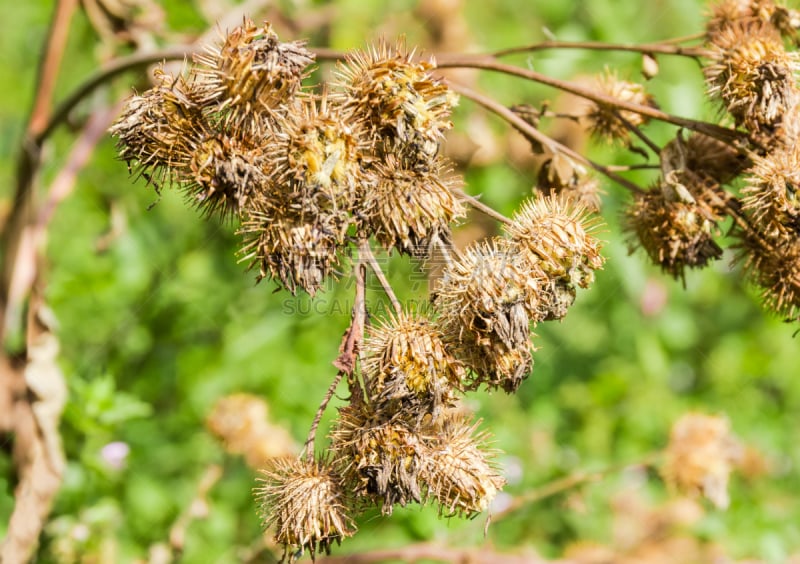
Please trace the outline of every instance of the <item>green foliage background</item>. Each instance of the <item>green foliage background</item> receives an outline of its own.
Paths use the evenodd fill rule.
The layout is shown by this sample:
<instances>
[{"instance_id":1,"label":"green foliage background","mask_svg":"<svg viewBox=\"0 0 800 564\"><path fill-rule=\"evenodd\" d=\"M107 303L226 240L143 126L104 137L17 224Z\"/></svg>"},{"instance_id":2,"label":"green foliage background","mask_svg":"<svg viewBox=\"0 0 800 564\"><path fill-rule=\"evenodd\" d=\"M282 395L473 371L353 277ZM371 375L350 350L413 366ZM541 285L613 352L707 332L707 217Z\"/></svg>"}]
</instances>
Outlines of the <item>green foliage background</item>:
<instances>
[{"instance_id":1,"label":"green foliage background","mask_svg":"<svg viewBox=\"0 0 800 564\"><path fill-rule=\"evenodd\" d=\"M132 183L109 138L100 145L75 194L59 208L49 239L47 300L57 316L70 400L61 425L69 464L40 553L40 562L54 562L53 539L77 520L91 525L92 535L83 545L88 554L114 539L118 563L145 557L151 544L165 541L170 525L191 500L202 470L212 461L224 465L224 477L211 493L209 517L190 526L183 562L234 562L259 539L260 527L251 493L255 477L241 460L226 455L202 424L213 403L225 394L247 390L268 400L273 418L302 440L335 370L330 366L349 318L347 284L321 295L315 302L274 292L271 282L257 285L236 260L234 227L201 218L173 191L158 197L141 183ZM736 433L768 459L771 473L754 482L734 480L729 511L709 511L695 528L698 535L721 543L732 557L781 562L800 548L799 476L800 385L795 328L763 314L754 292L744 287L727 258L706 271L688 274L685 286L664 277L638 253L629 257L617 220L626 195L606 183L606 266L592 289L583 292L563 323L539 325L534 372L516 396L473 394L468 400L494 434L511 482L506 491L513 496L570 473L634 461L665 445L671 423L688 409L727 414ZM372 514L359 521L361 532L336 551L341 554L431 539L460 546L493 543L505 550L530 547L552 558L577 538L611 542L610 497L624 485L625 475L612 474L605 480L582 488L586 510L574 511L562 495L531 505L490 527L484 540L482 517L470 522L437 519L435 509L401 508L389 519ZM476 43L464 49L489 50L545 39L545 29L560 39L648 42L701 31L703 3L693 0L641 2L543 0L535 3L500 0L493 3L465 1L464 11ZM0 187L6 205L11 193L17 145L31 100L35 70L51 10L50 1L2 2L0 16L7 24L0 38L0 82ZM425 36L412 2L337 1L329 44L340 49L359 47L381 30L403 30L411 45ZM692 61L662 59L661 73L650 86L665 110L689 117L715 118L716 110L703 100L701 75ZM516 58L519 63L562 78L595 73L607 65L636 80L639 58L626 54L549 51ZM467 171L468 190L502 211L510 213L534 183L535 172L501 163ZM82 15L77 16L57 91L62 98L94 70L96 37ZM482 76L481 88L508 104L555 98L554 92L496 75ZM164 1L171 25L187 32L202 32L207 24L187 2ZM10 456L0 451L0 537L12 508L13 478ZM49 147L43 182L47 181L65 158L74 134L63 128ZM110 441L124 441L132 448L126 469L117 471L104 466L99 450ZM422 297L425 288L411 288L408 262L392 259L388 273L404 297ZM656 315L644 315L640 301L647 287L664 289L669 304ZM97 250L97 241L110 229L112 212L124 219L122 232L105 251ZM96 96L107 99L142 83L143 76L126 76ZM592 156L606 162L633 162L637 158L595 145ZM645 491L656 503L668 496L658 477L650 474ZM652 137L663 144L675 130L655 126ZM456 130L474 108L465 102L456 119ZM499 133L505 126L490 118Z\"/></svg>"}]
</instances>

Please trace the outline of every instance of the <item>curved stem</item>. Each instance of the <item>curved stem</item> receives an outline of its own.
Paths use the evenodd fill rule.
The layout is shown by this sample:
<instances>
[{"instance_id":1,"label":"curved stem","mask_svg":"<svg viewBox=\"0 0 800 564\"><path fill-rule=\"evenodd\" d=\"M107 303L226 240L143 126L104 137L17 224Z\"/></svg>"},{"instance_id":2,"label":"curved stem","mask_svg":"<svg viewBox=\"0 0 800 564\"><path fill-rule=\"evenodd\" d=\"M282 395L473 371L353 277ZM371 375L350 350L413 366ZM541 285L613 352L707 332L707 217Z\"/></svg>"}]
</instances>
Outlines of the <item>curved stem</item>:
<instances>
[{"instance_id":1,"label":"curved stem","mask_svg":"<svg viewBox=\"0 0 800 564\"><path fill-rule=\"evenodd\" d=\"M437 68L471 68L488 70L522 78L549 86L601 104L640 114L656 120L662 121L704 134L735 146L735 142L744 140L748 137L746 133L704 122L672 115L652 107L620 100L603 94L582 86L548 76L534 71L505 64L488 57L479 58L473 57L464 57L452 59L437 63Z\"/></svg>"},{"instance_id":2,"label":"curved stem","mask_svg":"<svg viewBox=\"0 0 800 564\"><path fill-rule=\"evenodd\" d=\"M466 98L470 99L501 117L528 138L546 147L553 154L561 153L594 169L634 193L643 193L642 189L632 182L612 172L606 167L587 158L566 146L561 144L539 131L503 105L469 88L448 80L449 87Z\"/></svg>"},{"instance_id":3,"label":"curved stem","mask_svg":"<svg viewBox=\"0 0 800 564\"><path fill-rule=\"evenodd\" d=\"M579 49L599 51L622 51L649 54L660 54L681 56L695 58L706 55L706 49L695 47L685 47L675 44L660 43L656 44L619 44L590 41L558 41L550 40L523 46L519 46L496 51L488 55L497 58L512 55L552 49Z\"/></svg>"}]
</instances>

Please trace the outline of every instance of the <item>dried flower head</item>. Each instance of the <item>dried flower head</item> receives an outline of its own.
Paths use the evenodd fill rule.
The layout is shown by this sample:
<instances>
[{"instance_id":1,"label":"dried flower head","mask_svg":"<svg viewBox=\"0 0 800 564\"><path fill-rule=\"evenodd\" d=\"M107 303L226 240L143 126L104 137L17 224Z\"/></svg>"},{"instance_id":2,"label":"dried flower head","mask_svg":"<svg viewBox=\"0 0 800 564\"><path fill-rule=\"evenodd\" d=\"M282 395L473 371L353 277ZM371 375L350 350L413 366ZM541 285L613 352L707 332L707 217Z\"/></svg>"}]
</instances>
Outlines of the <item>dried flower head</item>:
<instances>
[{"instance_id":1,"label":"dried flower head","mask_svg":"<svg viewBox=\"0 0 800 564\"><path fill-rule=\"evenodd\" d=\"M741 173L748 165L748 159L729 144L723 142L709 136L693 132L683 141L681 137L677 137L668 143L664 150L668 150L671 145L682 144L684 155L682 168L711 179L718 184L728 183Z\"/></svg>"},{"instance_id":2,"label":"dried flower head","mask_svg":"<svg viewBox=\"0 0 800 564\"><path fill-rule=\"evenodd\" d=\"M735 118L736 122L755 132L771 129L779 125L785 112L794 105L798 96L794 76L798 68L797 54L786 51L779 33L771 26L731 25L714 36L709 48L711 63L704 68L710 96L720 98L728 111Z\"/></svg>"},{"instance_id":3,"label":"dried flower head","mask_svg":"<svg viewBox=\"0 0 800 564\"><path fill-rule=\"evenodd\" d=\"M317 214L322 210L349 211L367 179L363 173L362 160L365 147L353 126L349 117L336 99L324 92L318 99L308 96L298 100L290 113L278 119L278 132L273 136L268 154L271 172L275 180L273 189L264 205L289 208L302 215Z\"/></svg>"},{"instance_id":4,"label":"dried flower head","mask_svg":"<svg viewBox=\"0 0 800 564\"><path fill-rule=\"evenodd\" d=\"M518 246L523 259L530 264L536 265L551 278L565 278L575 285L586 288L594 281L594 271L602 267L604 259L599 253L600 243L593 235L598 225L598 221L589 217L584 208L565 197L542 197L527 200L514 215L510 224L505 227L511 241Z\"/></svg>"},{"instance_id":5,"label":"dried flower head","mask_svg":"<svg viewBox=\"0 0 800 564\"><path fill-rule=\"evenodd\" d=\"M735 234L739 239L736 261L744 263L744 269L750 279L762 289L762 297L766 306L787 319L800 319L800 242L796 234L783 234L772 238L768 234L751 232L746 233L738 229Z\"/></svg>"},{"instance_id":6,"label":"dried flower head","mask_svg":"<svg viewBox=\"0 0 800 564\"><path fill-rule=\"evenodd\" d=\"M600 184L596 178L589 176L585 168L562 153L558 153L544 161L539 171L536 189L542 196L549 197L559 196L575 201L577 205L591 212L599 212L601 203L600 195L601 193Z\"/></svg>"},{"instance_id":7,"label":"dried flower head","mask_svg":"<svg viewBox=\"0 0 800 564\"><path fill-rule=\"evenodd\" d=\"M223 134L219 134L205 138L196 148L189 163L190 178L183 182L183 187L190 198L190 202L206 214L216 213L225 218L240 215L253 199L268 190L270 179L264 168L264 158L261 148L251 147Z\"/></svg>"},{"instance_id":8,"label":"dried flower head","mask_svg":"<svg viewBox=\"0 0 800 564\"><path fill-rule=\"evenodd\" d=\"M349 222L349 216L343 212L304 216L300 214L272 215L266 212L253 210L239 231L245 240L240 253L242 261L250 261L250 268L259 267L259 280L269 277L278 281L293 295L300 287L313 297L328 276L335 275L340 259L339 254Z\"/></svg>"},{"instance_id":9,"label":"dried flower head","mask_svg":"<svg viewBox=\"0 0 800 564\"><path fill-rule=\"evenodd\" d=\"M791 37L795 35L800 24L800 14L796 11L776 4L770 0L722 0L712 5L709 14L709 19L706 26L708 36L713 42L713 38L725 29L736 26L750 26L771 25L783 35Z\"/></svg>"},{"instance_id":10,"label":"dried flower head","mask_svg":"<svg viewBox=\"0 0 800 564\"><path fill-rule=\"evenodd\" d=\"M159 190L165 185L173 181L181 182L191 178L190 163L210 133L204 119L200 102L185 79L172 77L160 67L154 72L155 86L141 95L134 95L128 100L122 113L109 130L112 135L118 138L119 156L128 163L129 168L138 176L143 176Z\"/></svg>"},{"instance_id":11,"label":"dried flower head","mask_svg":"<svg viewBox=\"0 0 800 564\"><path fill-rule=\"evenodd\" d=\"M472 369L468 389L475 389L484 383L490 388L501 387L509 393L516 390L531 368L530 319L528 311L536 307L541 279L524 266L518 251L500 239L472 245L459 255L445 270L438 289L437 304L441 315L438 321L447 341L452 345L454 354Z\"/></svg>"},{"instance_id":12,"label":"dried flower head","mask_svg":"<svg viewBox=\"0 0 800 564\"><path fill-rule=\"evenodd\" d=\"M636 194L630 207L626 210L624 218L624 228L633 234L628 244L631 252L640 246L645 250L652 261L676 279L684 279L686 267L699 268L706 266L710 261L721 258L722 250L713 239L716 228L715 219L708 210L694 202L689 202L676 198L661 184L644 193Z\"/></svg>"},{"instance_id":13,"label":"dried flower head","mask_svg":"<svg viewBox=\"0 0 800 564\"><path fill-rule=\"evenodd\" d=\"M372 329L363 346L363 365L364 382L370 402L383 412L408 412L412 419L431 412L435 418L442 409L452 405L453 393L460 388L464 371L462 366L445 348L442 334L426 317L404 313L397 316L391 316L383 323Z\"/></svg>"},{"instance_id":14,"label":"dried flower head","mask_svg":"<svg viewBox=\"0 0 800 564\"><path fill-rule=\"evenodd\" d=\"M312 557L318 552L328 552L333 542L340 543L341 539L354 535L355 527L347 511L347 498L338 475L325 460L311 461L292 459L273 459L262 472L261 485L255 491L260 501L265 527L275 526L275 541L285 547L284 559L288 556L291 562L295 556L294 552L309 550Z\"/></svg>"},{"instance_id":15,"label":"dried flower head","mask_svg":"<svg viewBox=\"0 0 800 564\"><path fill-rule=\"evenodd\" d=\"M248 465L253 468L260 468L268 459L291 456L298 450L288 431L284 428L270 423L268 419L268 406L264 400L250 394L241 393L226 396L217 401L206 420L206 425L210 432L219 438L224 444L227 451L232 454L244 455Z\"/></svg>"},{"instance_id":16,"label":"dried flower head","mask_svg":"<svg viewBox=\"0 0 800 564\"><path fill-rule=\"evenodd\" d=\"M411 429L405 422L391 419L387 420L363 404L355 402L340 409L337 423L331 434L332 441L331 448L354 494L359 498L375 502L381 507L383 515L391 515L395 503L404 506L410 502L423 502L424 492L420 484L420 471L425 466L423 442L419 434Z\"/></svg>"},{"instance_id":17,"label":"dried flower head","mask_svg":"<svg viewBox=\"0 0 800 564\"><path fill-rule=\"evenodd\" d=\"M411 166L407 161L388 154L382 162L375 165L377 183L366 191L359 210L365 219L366 228L387 250L396 249L400 252L424 258L429 257L433 244L438 241L448 243L450 239L450 223L465 215L463 204L456 198L453 191L460 183L460 178L453 175L448 162L442 157L436 157L426 166Z\"/></svg>"},{"instance_id":18,"label":"dried flower head","mask_svg":"<svg viewBox=\"0 0 800 564\"><path fill-rule=\"evenodd\" d=\"M721 510L727 508L729 500L727 488L729 476L733 466L741 455L741 448L730 430L730 425L727 418L694 413L690 413L681 417L673 426L662 473L667 484L681 492L693 495L702 494Z\"/></svg>"},{"instance_id":19,"label":"dried flower head","mask_svg":"<svg viewBox=\"0 0 800 564\"><path fill-rule=\"evenodd\" d=\"M285 111L286 104L299 90L307 68L314 61L314 54L305 48L305 42L281 43L268 22L259 28L250 19L245 19L242 24L227 35L221 45L206 46L206 53L195 56L196 70L203 96L204 105L212 107L216 116L221 119L224 126L254 134L262 133L263 122L260 118L268 117L270 113Z\"/></svg>"},{"instance_id":20,"label":"dried flower head","mask_svg":"<svg viewBox=\"0 0 800 564\"><path fill-rule=\"evenodd\" d=\"M345 91L354 115L363 117L369 130L379 139L388 140L390 145L399 145L429 157L436 154L444 132L452 127L449 117L453 106L457 103L457 98L443 82L432 76L430 72L435 66L433 61L414 61L414 52L408 52L402 42L392 47L383 42L364 51L354 51L338 68L338 83Z\"/></svg>"},{"instance_id":21,"label":"dried flower head","mask_svg":"<svg viewBox=\"0 0 800 564\"><path fill-rule=\"evenodd\" d=\"M640 114L627 110L620 110L614 105L597 102L593 102L589 107L586 114L589 124L589 131L594 135L609 142L619 140L627 143L631 132L625 122L635 127L643 125L647 122L647 118ZM596 89L599 93L623 102L638 104L645 106L656 107L654 99L651 95L647 93L643 85L620 79L615 71L607 68L604 73L597 78Z\"/></svg>"},{"instance_id":22,"label":"dried flower head","mask_svg":"<svg viewBox=\"0 0 800 564\"><path fill-rule=\"evenodd\" d=\"M440 510L448 516L455 515L471 517L488 509L493 499L505 484L505 480L498 472L491 460L496 452L483 448L490 436L485 432L475 434L475 430L480 423L469 424L460 417L447 422L440 433L428 444L424 477L430 492L440 505Z\"/></svg>"},{"instance_id":23,"label":"dried flower head","mask_svg":"<svg viewBox=\"0 0 800 564\"><path fill-rule=\"evenodd\" d=\"M800 234L800 146L793 145L772 152L762 158L755 156L753 167L749 169L746 187L742 190L744 207L759 224L762 231L773 237L778 236L783 233Z\"/></svg>"}]
</instances>

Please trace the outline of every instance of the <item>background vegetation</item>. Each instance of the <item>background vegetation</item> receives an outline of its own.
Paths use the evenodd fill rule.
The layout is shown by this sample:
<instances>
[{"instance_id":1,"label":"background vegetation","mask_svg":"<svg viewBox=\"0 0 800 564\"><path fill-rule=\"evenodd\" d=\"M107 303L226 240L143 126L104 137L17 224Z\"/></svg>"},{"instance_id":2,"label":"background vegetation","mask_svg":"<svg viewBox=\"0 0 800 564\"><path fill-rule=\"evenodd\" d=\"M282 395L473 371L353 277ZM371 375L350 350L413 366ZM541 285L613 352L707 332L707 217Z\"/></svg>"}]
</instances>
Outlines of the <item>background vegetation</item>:
<instances>
[{"instance_id":1,"label":"background vegetation","mask_svg":"<svg viewBox=\"0 0 800 564\"><path fill-rule=\"evenodd\" d=\"M439 520L434 509L399 508L391 518L369 515L335 555L406 546L423 541L461 548L493 545L499 551L585 561L588 542L617 548L684 538L683 551L714 545L731 558L783 563L800 549L800 448L800 385L795 328L766 315L726 258L707 270L688 274L685 286L663 276L640 253L629 257L618 219L627 194L604 180L605 268L561 323L539 325L534 371L516 396L472 394L468 401L494 433L509 483L495 510L551 481L584 472L601 472L597 479L523 506L493 522L484 538L484 515L473 521ZM181 515L194 508L183 545L183 563L270 561L251 493L256 475L240 457L229 455L203 424L217 400L230 393L249 392L267 400L271 420L301 442L335 370L331 366L349 318L351 291L345 282L311 300L276 292L269 281L258 285L236 260L234 226L200 218L174 191L161 194L129 179L110 139L104 139L81 175L75 191L57 210L48 237L45 298L55 317L69 396L61 427L68 462L64 480L38 553L39 562L125 562L154 560L170 545L169 530ZM539 2L405 1L375 2L344 0L335 3L281 2L272 7L282 40L309 37L311 46L361 47L368 38L406 36L409 44L476 53L548 38L646 43L702 31L704 3L696 0L641 2L543 0ZM631 466L666 444L672 421L689 410L728 415L735 433L752 448L750 465L732 481L731 508L722 512L703 505L676 506L652 467ZM0 117L0 214L9 213L19 142L33 95L35 74L53 3L38 1L2 3ZM466 177L468 190L502 211L510 213L535 183L536 167L522 139L466 101L456 116L450 151L476 151ZM650 88L668 112L713 120L718 111L703 102L702 76L694 61L664 59ZM565 79L583 80L609 66L638 81L640 60L636 55L573 51L547 51L517 58L534 69ZM83 11L75 15L56 92L60 100L94 71L107 52ZM188 3L174 0L161 3L167 27L190 39L206 31L229 6L222 0ZM551 102L571 108L576 102L551 91L494 74L477 77L480 88L506 104ZM390 279L406 299L425 297L427 286L407 260L394 257L387 261ZM145 71L120 77L75 112L74 127L99 104L146 85ZM0 448L0 538L13 505L15 478L11 455ZM63 162L76 133L63 127L46 147L42 184L46 185ZM584 146L602 162L636 162L638 156L595 145L566 130L571 146ZM222 473L199 508L191 503L209 465L221 465ZM494 229L478 217L456 235L463 242ZM446 4L452 45L430 32L443 28L433 15ZM126 444L130 451L122 462L110 456L108 444ZM656 142L665 143L675 130L654 128ZM669 532L653 538L653 523L663 523Z\"/></svg>"}]
</instances>

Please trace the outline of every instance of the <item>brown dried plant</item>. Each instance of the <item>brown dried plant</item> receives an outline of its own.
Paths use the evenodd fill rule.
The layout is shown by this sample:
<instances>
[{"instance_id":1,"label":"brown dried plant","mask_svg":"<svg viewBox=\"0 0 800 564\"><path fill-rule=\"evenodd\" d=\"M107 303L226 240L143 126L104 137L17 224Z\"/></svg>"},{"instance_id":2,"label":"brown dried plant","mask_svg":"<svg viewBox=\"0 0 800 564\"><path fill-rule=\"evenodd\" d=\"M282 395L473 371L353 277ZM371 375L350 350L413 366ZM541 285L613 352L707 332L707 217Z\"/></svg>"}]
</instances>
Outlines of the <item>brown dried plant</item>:
<instances>
[{"instance_id":1,"label":"brown dried plant","mask_svg":"<svg viewBox=\"0 0 800 564\"><path fill-rule=\"evenodd\" d=\"M153 88L130 99L111 131L133 173L159 189L174 184L203 212L237 220L242 239L240 259L293 294L300 288L312 296L352 266L357 288L352 320L335 363L339 370L312 423L303 459L268 461L258 493L265 521L291 560L306 550L313 556L355 532L353 517L370 504L390 515L397 504L436 502L442 514L472 516L487 509L504 483L487 436L458 409L462 395L483 388L515 393L533 370L533 330L538 323L565 318L579 288L589 288L604 262L597 236L598 189L591 168L632 193L623 219L632 250L640 247L665 272L684 281L687 268L703 268L722 256L724 224L728 222L747 276L763 289L766 306L795 321L800 314L800 219L796 146L800 131L800 98L795 79L799 59L792 44L798 15L768 0L725 0L713 6L699 45L604 46L550 42L479 56L422 57L403 43L381 43L347 54L319 52L338 63L330 83L309 84L315 53L301 41L281 42L268 23L260 27L247 20L201 54L178 77L158 70ZM542 158L538 195L523 203L509 219L468 194L441 148L460 94L497 114L523 134ZM499 58L512 53L561 46L641 51L651 77L658 72L655 56L690 56L702 64L709 99L720 104L724 126L664 113L646 88L607 69L591 89L500 62ZM545 111L511 110L468 87L435 75L442 68L481 68L535 81L588 99L587 111L568 117L602 140L615 141L648 157L648 166L661 172L647 189L619 174L629 169L601 165L547 136L540 127L545 119L564 117ZM730 453L726 422L693 418L675 427L664 478L679 489L698 490L722 507ZM430 264L436 258L444 264L426 309L404 310L372 253L371 244ZM465 218L468 205L503 223L504 234L457 250L451 243L451 226ZM330 445L319 455L314 448L319 419L343 377L350 394L330 432ZM369 326L364 286L367 267L376 273L395 311ZM644 128L654 120L680 127L663 149L649 138ZM733 182L744 177L746 186L739 192Z\"/></svg>"}]
</instances>

